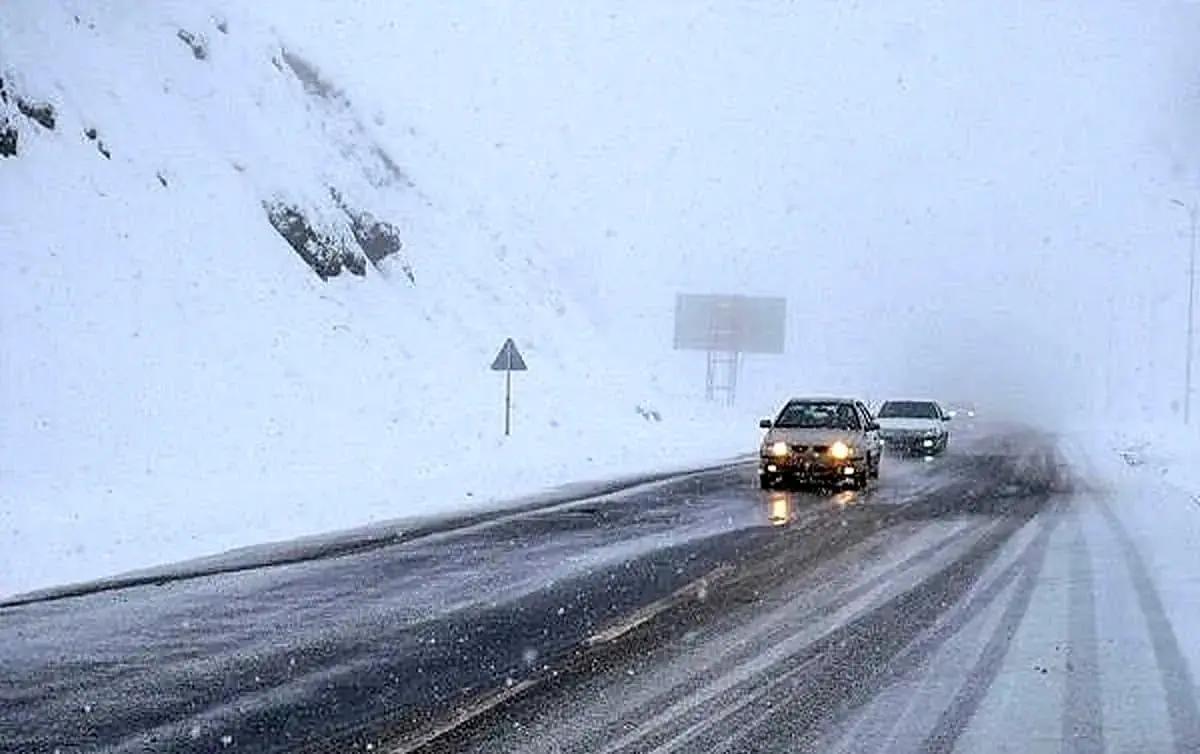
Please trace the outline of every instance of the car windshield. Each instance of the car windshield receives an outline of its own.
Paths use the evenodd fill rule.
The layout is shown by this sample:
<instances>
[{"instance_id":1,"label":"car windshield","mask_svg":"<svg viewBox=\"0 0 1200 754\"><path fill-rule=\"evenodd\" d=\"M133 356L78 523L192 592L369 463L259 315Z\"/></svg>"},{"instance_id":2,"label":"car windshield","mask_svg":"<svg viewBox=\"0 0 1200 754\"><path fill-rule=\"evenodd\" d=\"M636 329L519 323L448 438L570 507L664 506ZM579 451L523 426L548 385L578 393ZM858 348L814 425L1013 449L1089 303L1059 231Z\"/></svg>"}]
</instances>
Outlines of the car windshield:
<instances>
[{"instance_id":1,"label":"car windshield","mask_svg":"<svg viewBox=\"0 0 1200 754\"><path fill-rule=\"evenodd\" d=\"M839 402L795 402L787 405L780 414L774 425L779 428L821 429L859 429L859 423L852 405Z\"/></svg>"},{"instance_id":2,"label":"car windshield","mask_svg":"<svg viewBox=\"0 0 1200 754\"><path fill-rule=\"evenodd\" d=\"M931 402L917 401L897 401L885 403L879 413L879 418L902 418L935 419L940 418L936 404Z\"/></svg>"}]
</instances>

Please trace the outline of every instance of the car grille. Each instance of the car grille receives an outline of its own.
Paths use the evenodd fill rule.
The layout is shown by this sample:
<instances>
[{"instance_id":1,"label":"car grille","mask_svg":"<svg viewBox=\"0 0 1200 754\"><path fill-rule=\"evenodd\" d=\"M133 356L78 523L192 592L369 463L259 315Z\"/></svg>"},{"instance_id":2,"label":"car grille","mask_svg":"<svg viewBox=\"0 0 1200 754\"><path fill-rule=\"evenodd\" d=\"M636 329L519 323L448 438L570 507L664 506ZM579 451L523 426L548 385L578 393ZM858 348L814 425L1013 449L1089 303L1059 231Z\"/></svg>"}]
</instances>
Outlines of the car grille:
<instances>
[{"instance_id":1,"label":"car grille","mask_svg":"<svg viewBox=\"0 0 1200 754\"><path fill-rule=\"evenodd\" d=\"M939 439L937 435L928 433L924 431L912 431L894 431L881 433L882 440L887 444L894 446L918 446L929 440L935 441Z\"/></svg>"},{"instance_id":2,"label":"car grille","mask_svg":"<svg viewBox=\"0 0 1200 754\"><path fill-rule=\"evenodd\" d=\"M829 446L825 445L810 445L794 444L790 446L793 453L801 455L810 453L816 455L823 454L828 451Z\"/></svg>"}]
</instances>

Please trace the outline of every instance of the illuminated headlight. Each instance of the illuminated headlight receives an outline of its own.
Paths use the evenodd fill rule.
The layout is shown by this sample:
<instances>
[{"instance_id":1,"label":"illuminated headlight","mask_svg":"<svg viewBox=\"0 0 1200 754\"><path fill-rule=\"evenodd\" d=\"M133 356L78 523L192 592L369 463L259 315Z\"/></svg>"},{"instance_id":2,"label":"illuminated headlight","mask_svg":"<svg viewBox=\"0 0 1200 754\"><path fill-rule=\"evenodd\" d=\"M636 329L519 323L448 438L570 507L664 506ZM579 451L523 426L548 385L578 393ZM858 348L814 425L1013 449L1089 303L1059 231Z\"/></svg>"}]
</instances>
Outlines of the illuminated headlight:
<instances>
[{"instance_id":1,"label":"illuminated headlight","mask_svg":"<svg viewBox=\"0 0 1200 754\"><path fill-rule=\"evenodd\" d=\"M768 454L775 457L779 457L788 456L790 449L787 443L782 441L771 443L768 448Z\"/></svg>"},{"instance_id":2,"label":"illuminated headlight","mask_svg":"<svg viewBox=\"0 0 1200 754\"><path fill-rule=\"evenodd\" d=\"M835 459L842 460L849 458L852 454L852 449L845 443L841 441L837 441L830 446L829 451L830 455Z\"/></svg>"},{"instance_id":3,"label":"illuminated headlight","mask_svg":"<svg viewBox=\"0 0 1200 754\"><path fill-rule=\"evenodd\" d=\"M933 439L925 439L923 442L923 446L927 448L933 447L935 443Z\"/></svg>"}]
</instances>

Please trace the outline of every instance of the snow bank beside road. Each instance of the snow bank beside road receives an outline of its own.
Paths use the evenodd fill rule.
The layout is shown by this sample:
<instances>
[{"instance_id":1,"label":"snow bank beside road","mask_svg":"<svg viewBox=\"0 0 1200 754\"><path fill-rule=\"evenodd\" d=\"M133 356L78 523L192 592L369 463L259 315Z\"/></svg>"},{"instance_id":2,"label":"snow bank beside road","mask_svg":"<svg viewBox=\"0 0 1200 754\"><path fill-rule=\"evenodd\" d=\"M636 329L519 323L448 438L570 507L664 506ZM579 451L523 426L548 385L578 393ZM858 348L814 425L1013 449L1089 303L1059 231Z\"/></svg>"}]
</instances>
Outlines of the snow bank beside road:
<instances>
[{"instance_id":1,"label":"snow bank beside road","mask_svg":"<svg viewBox=\"0 0 1200 754\"><path fill-rule=\"evenodd\" d=\"M1159 476L1164 481L1196 496L1200 496L1200 428L1191 428L1175 424L1143 424L1126 427L1109 433L1109 449L1125 460L1125 464Z\"/></svg>"},{"instance_id":2,"label":"snow bank beside road","mask_svg":"<svg viewBox=\"0 0 1200 754\"><path fill-rule=\"evenodd\" d=\"M716 412L673 421L635 433L564 421L556 430L507 439L455 438L454 432L443 432L394 448L411 462L358 468L351 474L336 466L294 465L239 477L192 476L104 478L105 488L81 482L44 487L37 505L28 505L28 485L14 494L0 490L0 597L186 560L262 543L283 541L400 519L482 511L568 483L676 469L724 461L753 450L757 435L750 422ZM448 442L456 446L441 453Z\"/></svg>"}]
</instances>

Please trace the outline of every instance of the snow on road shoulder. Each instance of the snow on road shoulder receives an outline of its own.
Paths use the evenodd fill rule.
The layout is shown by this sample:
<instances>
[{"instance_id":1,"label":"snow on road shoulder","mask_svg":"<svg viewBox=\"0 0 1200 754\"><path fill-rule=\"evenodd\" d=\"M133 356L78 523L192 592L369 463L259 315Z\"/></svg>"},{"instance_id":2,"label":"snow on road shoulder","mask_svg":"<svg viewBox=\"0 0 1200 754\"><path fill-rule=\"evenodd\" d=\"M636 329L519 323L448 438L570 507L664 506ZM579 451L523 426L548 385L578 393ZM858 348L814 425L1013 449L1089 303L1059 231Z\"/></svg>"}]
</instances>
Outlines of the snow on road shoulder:
<instances>
[{"instance_id":1,"label":"snow on road shoulder","mask_svg":"<svg viewBox=\"0 0 1200 754\"><path fill-rule=\"evenodd\" d=\"M294 468L237 479L194 477L159 479L153 477L110 480L108 490L88 485L45 487L40 505L27 505L17 495L0 490L0 540L5 562L0 572L0 597L96 579L253 546L252 559L262 556L257 545L306 537L336 540L338 531L381 524L416 525L433 517L476 513L516 503L561 485L685 469L729 460L754 448L753 423L715 410L714 416L699 416L663 424L638 433L596 422L590 427L564 421L555 432L530 432L524 437L455 443L452 433L395 449L412 462L392 469L361 468L349 476L336 467ZM443 439L455 445L441 453Z\"/></svg>"},{"instance_id":2,"label":"snow on road shoulder","mask_svg":"<svg viewBox=\"0 0 1200 754\"><path fill-rule=\"evenodd\" d=\"M1063 444L1064 452L1091 489L1082 494L1096 497L1110 513L1113 534L1126 551L1123 557L1131 571L1140 565L1129 560L1140 560L1174 632L1180 651L1190 665L1192 679L1200 678L1200 642L1194 638L1200 619L1200 533L1200 437L1183 427L1159 425L1126 427L1122 430L1100 429L1067 437ZM1129 610L1136 611L1137 605L1129 605Z\"/></svg>"}]
</instances>

